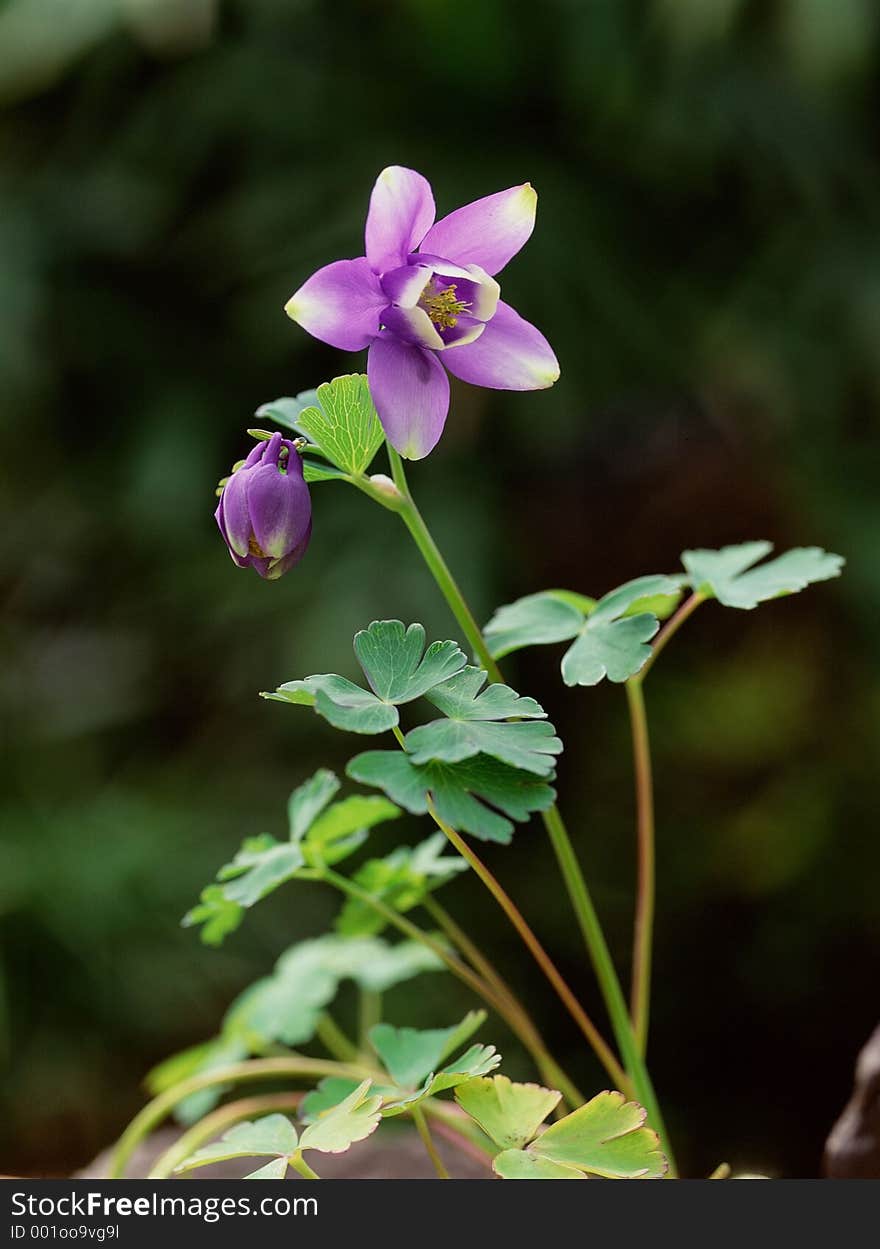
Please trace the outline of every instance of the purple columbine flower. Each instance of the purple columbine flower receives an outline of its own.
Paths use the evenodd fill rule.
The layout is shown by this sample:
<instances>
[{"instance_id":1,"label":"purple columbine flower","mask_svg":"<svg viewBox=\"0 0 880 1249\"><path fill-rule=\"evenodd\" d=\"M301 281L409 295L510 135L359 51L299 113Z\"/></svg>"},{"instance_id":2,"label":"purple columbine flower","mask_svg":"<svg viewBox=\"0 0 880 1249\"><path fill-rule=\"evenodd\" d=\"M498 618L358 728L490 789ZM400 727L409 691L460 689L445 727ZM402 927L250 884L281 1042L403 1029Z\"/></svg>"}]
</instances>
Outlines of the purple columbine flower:
<instances>
[{"instance_id":1,"label":"purple columbine flower","mask_svg":"<svg viewBox=\"0 0 880 1249\"><path fill-rule=\"evenodd\" d=\"M514 187L468 204L435 223L435 203L429 182L415 171L393 165L380 173L371 196L365 234L366 256L332 263L311 275L284 307L289 316L317 338L342 350L357 351L369 346L368 379L373 400L389 440L402 456L421 459L433 449L442 433L449 405L449 381L445 370L474 385L498 389L527 390L547 388L560 376L557 359L544 336L499 298L500 287L494 277L527 241L534 227L537 197L530 184Z\"/></svg>"},{"instance_id":2,"label":"purple columbine flower","mask_svg":"<svg viewBox=\"0 0 880 1249\"><path fill-rule=\"evenodd\" d=\"M310 494L303 475L303 465L294 443L275 431L268 440L258 443L241 466L233 471L223 487L215 517L233 561L240 567L253 567L263 579L275 580L290 570L304 555L310 539L312 526Z\"/></svg>"}]
</instances>

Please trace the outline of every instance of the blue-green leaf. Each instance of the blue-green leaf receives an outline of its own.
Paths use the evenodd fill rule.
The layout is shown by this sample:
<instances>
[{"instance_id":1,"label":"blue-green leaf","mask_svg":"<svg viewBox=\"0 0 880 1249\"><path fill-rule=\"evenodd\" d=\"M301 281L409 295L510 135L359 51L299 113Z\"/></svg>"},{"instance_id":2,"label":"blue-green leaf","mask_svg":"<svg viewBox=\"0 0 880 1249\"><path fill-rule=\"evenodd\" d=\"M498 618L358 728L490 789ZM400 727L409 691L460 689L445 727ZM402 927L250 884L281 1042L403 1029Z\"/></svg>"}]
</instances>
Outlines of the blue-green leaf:
<instances>
[{"instance_id":1,"label":"blue-green leaf","mask_svg":"<svg viewBox=\"0 0 880 1249\"><path fill-rule=\"evenodd\" d=\"M513 821L523 822L535 811L546 810L554 801L555 793L546 780L483 755L452 764L437 762L420 765L399 751L368 751L351 760L346 771L355 780L382 789L391 800L414 814L425 814L432 800L440 818L458 830L482 839L506 843L512 838Z\"/></svg>"},{"instance_id":2,"label":"blue-green leaf","mask_svg":"<svg viewBox=\"0 0 880 1249\"><path fill-rule=\"evenodd\" d=\"M683 552L682 560L694 590L716 598L722 605L747 610L754 609L758 604L777 597L797 592L812 584L839 576L845 560L841 556L826 552L819 547L796 548L762 564L756 563L772 551L772 544L765 541L756 541L715 550L693 550Z\"/></svg>"},{"instance_id":3,"label":"blue-green leaf","mask_svg":"<svg viewBox=\"0 0 880 1249\"><path fill-rule=\"evenodd\" d=\"M405 628L401 621L375 621L354 637L354 649L371 689L367 690L336 674L318 674L283 684L276 691L262 695L274 700L309 706L334 726L351 732L374 734L393 728L399 723L398 705L414 700L441 683L465 665L465 657L456 643L449 641L433 643L425 650L425 630L419 623Z\"/></svg>"}]
</instances>

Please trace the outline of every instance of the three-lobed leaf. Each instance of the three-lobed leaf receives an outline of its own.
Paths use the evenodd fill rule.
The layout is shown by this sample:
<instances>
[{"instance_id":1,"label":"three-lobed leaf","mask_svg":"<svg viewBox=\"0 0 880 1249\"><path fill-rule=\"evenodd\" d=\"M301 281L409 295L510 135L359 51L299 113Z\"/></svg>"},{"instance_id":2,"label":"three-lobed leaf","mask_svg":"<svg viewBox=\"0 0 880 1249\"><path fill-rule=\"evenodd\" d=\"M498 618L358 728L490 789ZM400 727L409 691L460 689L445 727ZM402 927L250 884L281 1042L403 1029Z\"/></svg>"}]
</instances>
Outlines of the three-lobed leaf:
<instances>
[{"instance_id":1,"label":"three-lobed leaf","mask_svg":"<svg viewBox=\"0 0 880 1249\"><path fill-rule=\"evenodd\" d=\"M364 784L382 789L392 801L414 814L426 814L432 802L439 817L456 829L481 839L507 844L511 839L515 822L524 822L533 812L545 810L553 804L555 792L545 779L512 767L486 755L480 755L455 763L434 762L418 765L408 755L393 751L368 751L351 760L346 771L350 777Z\"/></svg>"},{"instance_id":2,"label":"three-lobed leaf","mask_svg":"<svg viewBox=\"0 0 880 1249\"><path fill-rule=\"evenodd\" d=\"M650 575L634 579L615 589L597 601L568 592L553 591L532 595L499 609L486 627L486 637L493 655L497 658L525 646L573 640L562 661L562 676L567 685L595 685L605 678L618 683L626 681L643 667L652 652L649 643L659 629L659 618L671 611L681 596L680 578L663 575Z\"/></svg>"},{"instance_id":3,"label":"three-lobed leaf","mask_svg":"<svg viewBox=\"0 0 880 1249\"><path fill-rule=\"evenodd\" d=\"M487 674L477 667L466 667L428 692L426 698L440 709L446 718L415 728L406 735L405 748L416 764L438 761L454 763L483 754L540 776L551 775L555 765L554 756L562 751L562 744L552 725L546 722L544 710L534 699L520 696L506 685L492 684L480 694ZM516 716L520 722L505 722Z\"/></svg>"},{"instance_id":4,"label":"three-lobed leaf","mask_svg":"<svg viewBox=\"0 0 880 1249\"><path fill-rule=\"evenodd\" d=\"M539 1127L562 1099L560 1093L532 1083L514 1083L506 1076L498 1074L490 1078L475 1079L463 1085L457 1090L456 1099L461 1107L502 1150L520 1149L535 1137Z\"/></svg>"},{"instance_id":5,"label":"three-lobed leaf","mask_svg":"<svg viewBox=\"0 0 880 1249\"><path fill-rule=\"evenodd\" d=\"M333 726L352 732L374 734L393 728L399 723L398 706L420 697L464 667L466 659L457 644L451 641L435 642L427 647L423 625L413 624L406 628L400 620L374 621L354 637L354 650L371 689L365 689L337 674L317 674L283 684L263 697L279 701L311 706Z\"/></svg>"},{"instance_id":6,"label":"three-lobed leaf","mask_svg":"<svg viewBox=\"0 0 880 1249\"><path fill-rule=\"evenodd\" d=\"M496 1157L493 1164L495 1171L504 1178L568 1178L561 1172L572 1171L575 1179L580 1174L613 1179L661 1178L668 1170L668 1163L660 1149L656 1132L644 1126L646 1115L644 1108L615 1091L605 1091L546 1129L525 1148L505 1150Z\"/></svg>"},{"instance_id":7,"label":"three-lobed leaf","mask_svg":"<svg viewBox=\"0 0 880 1249\"><path fill-rule=\"evenodd\" d=\"M191 1170L214 1163L240 1157L278 1156L285 1159L299 1147L296 1129L283 1114L274 1113L257 1120L238 1123L223 1134L219 1140L200 1149L175 1168L178 1173Z\"/></svg>"},{"instance_id":8,"label":"three-lobed leaf","mask_svg":"<svg viewBox=\"0 0 880 1249\"><path fill-rule=\"evenodd\" d=\"M353 1144L371 1135L380 1122L382 1099L380 1095L370 1093L372 1081L367 1079L336 1105L319 1114L303 1131L300 1140L300 1148L326 1153L343 1153Z\"/></svg>"},{"instance_id":9,"label":"three-lobed leaf","mask_svg":"<svg viewBox=\"0 0 880 1249\"><path fill-rule=\"evenodd\" d=\"M420 1030L408 1027L398 1027L385 1023L376 1024L370 1031L369 1039L386 1069L396 1084L404 1088L415 1088L442 1063L444 1059L470 1038L485 1021L487 1012L481 1010L470 1011L460 1023L444 1029Z\"/></svg>"},{"instance_id":10,"label":"three-lobed leaf","mask_svg":"<svg viewBox=\"0 0 880 1249\"><path fill-rule=\"evenodd\" d=\"M747 610L751 610L761 603L783 595L795 593L812 584L839 576L844 562L841 556L826 552L819 547L796 548L763 563L757 563L772 551L772 544L765 541L756 541L714 550L701 549L686 551L682 554L682 560L694 590L713 597L726 606Z\"/></svg>"}]
</instances>

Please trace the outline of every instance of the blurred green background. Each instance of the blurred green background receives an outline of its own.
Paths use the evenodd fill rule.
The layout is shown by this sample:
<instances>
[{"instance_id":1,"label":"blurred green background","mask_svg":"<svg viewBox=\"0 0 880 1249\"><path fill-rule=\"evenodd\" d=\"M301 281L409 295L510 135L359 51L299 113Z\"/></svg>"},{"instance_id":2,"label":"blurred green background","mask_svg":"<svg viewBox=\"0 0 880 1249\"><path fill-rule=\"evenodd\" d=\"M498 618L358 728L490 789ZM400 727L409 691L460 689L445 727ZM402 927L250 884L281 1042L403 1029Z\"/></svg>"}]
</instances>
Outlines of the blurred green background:
<instances>
[{"instance_id":1,"label":"blurred green background","mask_svg":"<svg viewBox=\"0 0 880 1249\"><path fill-rule=\"evenodd\" d=\"M540 191L538 230L505 275L505 293L555 344L564 372L551 393L512 396L457 387L444 442L410 479L480 618L518 595L554 585L600 594L633 574L674 569L682 548L769 537L782 546L815 543L847 555L845 578L749 614L702 608L650 678L649 699L658 774L660 904L651 1063L686 1172L705 1175L720 1159L778 1175L816 1174L824 1136L848 1092L853 1055L878 1018L878 833L880 541L880 170L877 126L879 9L868 0L546 0L540 5L497 0L239 0L9 0L0 7L0 308L3 714L0 892L0 1172L56 1173L84 1164L138 1108L144 1070L171 1050L211 1034L227 1002L294 940L320 931L336 904L319 892L289 888L255 910L219 953L205 949L178 919L245 833L281 832L287 791L320 763L340 769L359 746L307 713L260 702L255 692L311 671L353 672L350 636L376 615L420 619L441 638L455 629L396 520L342 486L315 486L315 536L306 562L277 585L234 570L212 522L214 483L243 452L256 405L363 365L313 341L282 315L283 301L320 263L360 252L367 193L384 164L411 164L432 178L440 210L527 179ZM558 788L621 966L628 960L633 869L631 766L621 690L565 691L552 648L509 660L511 682L541 698L567 742ZM596 1012L600 1010L538 821L488 857ZM605 1083L509 932L466 879L444 901L485 940L587 1088ZM423 978L414 1003L391 997L396 1022L447 1024L469 1000L442 977ZM376 839L381 846L422 832L413 820ZM492 1029L518 1072L527 1070L504 1032Z\"/></svg>"}]
</instances>

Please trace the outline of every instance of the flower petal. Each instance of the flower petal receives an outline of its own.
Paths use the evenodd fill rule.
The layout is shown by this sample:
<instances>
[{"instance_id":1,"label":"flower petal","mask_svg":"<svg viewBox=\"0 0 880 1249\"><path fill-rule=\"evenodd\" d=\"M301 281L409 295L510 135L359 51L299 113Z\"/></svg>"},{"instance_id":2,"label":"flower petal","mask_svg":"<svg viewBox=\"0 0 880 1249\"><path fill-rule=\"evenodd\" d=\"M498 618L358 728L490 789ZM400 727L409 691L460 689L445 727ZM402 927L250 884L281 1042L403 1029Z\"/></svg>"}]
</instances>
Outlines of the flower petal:
<instances>
[{"instance_id":1,"label":"flower petal","mask_svg":"<svg viewBox=\"0 0 880 1249\"><path fill-rule=\"evenodd\" d=\"M381 320L383 325L389 332L407 343L414 344L430 350L443 349L444 341L425 310L419 307L402 308L390 306L383 311Z\"/></svg>"},{"instance_id":2,"label":"flower petal","mask_svg":"<svg viewBox=\"0 0 880 1249\"><path fill-rule=\"evenodd\" d=\"M428 264L416 263L405 265L382 275L381 285L390 302L400 307L410 308L416 305L433 272Z\"/></svg>"},{"instance_id":3,"label":"flower petal","mask_svg":"<svg viewBox=\"0 0 880 1249\"><path fill-rule=\"evenodd\" d=\"M224 487L215 515L219 528L234 561L244 560L249 555L249 543L252 532L247 504L247 479L252 469L240 469L233 473Z\"/></svg>"},{"instance_id":4,"label":"flower petal","mask_svg":"<svg viewBox=\"0 0 880 1249\"><path fill-rule=\"evenodd\" d=\"M407 459L421 459L431 451L439 439L445 423L449 404L449 383L444 369L435 355L418 347L401 342L391 335L382 335L371 344L368 359L368 379L370 391L385 432L395 449Z\"/></svg>"},{"instance_id":5,"label":"flower petal","mask_svg":"<svg viewBox=\"0 0 880 1249\"><path fill-rule=\"evenodd\" d=\"M308 487L304 480L299 460L297 455L288 472L282 472L271 464L251 470L248 481L248 509L255 539L263 555L279 560L297 547L308 530L311 518L311 503Z\"/></svg>"},{"instance_id":6,"label":"flower petal","mask_svg":"<svg viewBox=\"0 0 880 1249\"><path fill-rule=\"evenodd\" d=\"M409 253L421 242L435 219L435 204L430 184L423 176L412 170L398 166L391 166L381 171L372 191L365 232L366 254L373 271L378 274L403 266Z\"/></svg>"},{"instance_id":7,"label":"flower petal","mask_svg":"<svg viewBox=\"0 0 880 1249\"><path fill-rule=\"evenodd\" d=\"M486 325L484 333L473 343L446 351L443 358L446 366L456 377L481 387L510 390L534 390L550 387L559 378L559 365L550 345L538 329L520 317L507 303L499 301L496 314Z\"/></svg>"},{"instance_id":8,"label":"flower petal","mask_svg":"<svg viewBox=\"0 0 880 1249\"><path fill-rule=\"evenodd\" d=\"M312 523L310 519L304 536L293 550L278 560L253 561L255 567L262 578L269 580L275 580L279 578L300 562L307 550L312 535Z\"/></svg>"},{"instance_id":9,"label":"flower petal","mask_svg":"<svg viewBox=\"0 0 880 1249\"><path fill-rule=\"evenodd\" d=\"M445 257L461 266L477 264L490 275L498 273L522 247L531 235L535 222L537 196L530 184L526 183L481 199L454 211L433 226L422 241L425 252Z\"/></svg>"},{"instance_id":10,"label":"flower petal","mask_svg":"<svg viewBox=\"0 0 880 1249\"><path fill-rule=\"evenodd\" d=\"M341 350L357 351L368 345L378 332L380 311L387 304L387 300L365 257L334 262L320 269L303 284L284 306L287 315L315 337Z\"/></svg>"}]
</instances>

